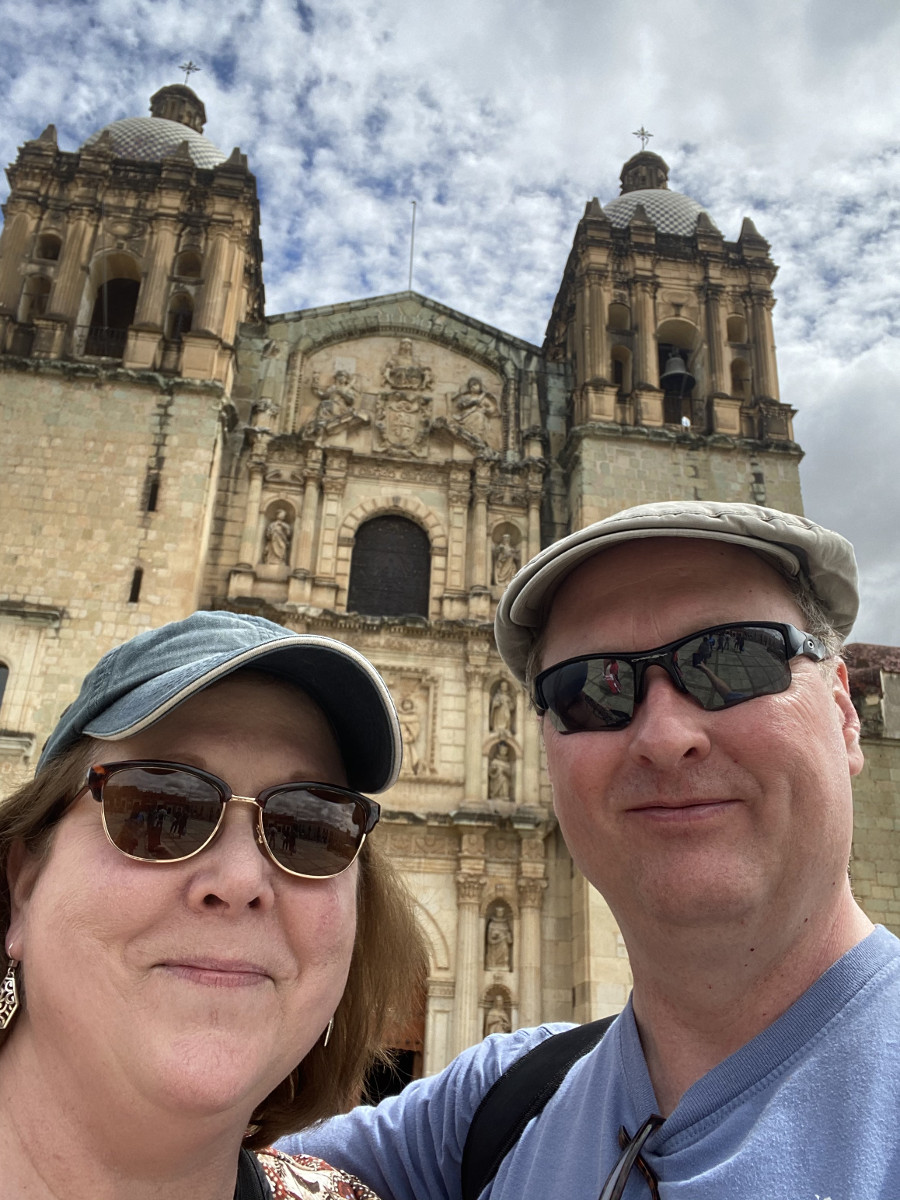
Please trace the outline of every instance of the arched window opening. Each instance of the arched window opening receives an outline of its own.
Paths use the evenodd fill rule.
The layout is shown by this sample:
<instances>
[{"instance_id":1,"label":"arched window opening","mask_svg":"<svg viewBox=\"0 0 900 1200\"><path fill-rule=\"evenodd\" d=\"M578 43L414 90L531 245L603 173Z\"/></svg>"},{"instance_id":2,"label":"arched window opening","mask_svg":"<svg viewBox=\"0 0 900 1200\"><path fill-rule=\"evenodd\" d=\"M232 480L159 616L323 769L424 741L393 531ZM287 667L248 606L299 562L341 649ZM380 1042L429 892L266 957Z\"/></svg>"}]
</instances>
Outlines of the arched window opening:
<instances>
[{"instance_id":1,"label":"arched window opening","mask_svg":"<svg viewBox=\"0 0 900 1200\"><path fill-rule=\"evenodd\" d=\"M751 398L751 372L749 363L745 359L737 358L731 362L731 394L745 402L749 402Z\"/></svg>"},{"instance_id":2,"label":"arched window opening","mask_svg":"<svg viewBox=\"0 0 900 1200\"><path fill-rule=\"evenodd\" d=\"M201 255L195 250L186 250L179 254L176 260L174 273L177 277L194 279L200 277L202 264Z\"/></svg>"},{"instance_id":3,"label":"arched window opening","mask_svg":"<svg viewBox=\"0 0 900 1200\"><path fill-rule=\"evenodd\" d=\"M190 332L192 326L193 308L193 302L191 296L186 293L177 293L171 300L167 316L166 333L167 338L172 341L181 341L183 335Z\"/></svg>"},{"instance_id":4,"label":"arched window opening","mask_svg":"<svg viewBox=\"0 0 900 1200\"><path fill-rule=\"evenodd\" d=\"M3 699L7 684L9 675L9 668L7 664L0 659L0 709L2 709Z\"/></svg>"},{"instance_id":5,"label":"arched window opening","mask_svg":"<svg viewBox=\"0 0 900 1200\"><path fill-rule=\"evenodd\" d=\"M690 401L694 393L696 381L691 369L691 362L697 341L697 329L692 323L682 318L670 318L660 324L658 331L658 362L660 386L664 393L664 423L680 425L684 416L690 418Z\"/></svg>"},{"instance_id":6,"label":"arched window opening","mask_svg":"<svg viewBox=\"0 0 900 1200\"><path fill-rule=\"evenodd\" d=\"M43 316L47 309L51 287L51 279L38 275L30 275L26 281L23 291L22 303L20 311L20 321L25 324L31 324L36 317Z\"/></svg>"},{"instance_id":7,"label":"arched window opening","mask_svg":"<svg viewBox=\"0 0 900 1200\"><path fill-rule=\"evenodd\" d=\"M361 525L357 532L351 565L347 604L348 611L371 615L391 616L418 615L427 617L429 612L430 546L428 536L421 527L408 518L393 515L374 518Z\"/></svg>"},{"instance_id":8,"label":"arched window opening","mask_svg":"<svg viewBox=\"0 0 900 1200\"><path fill-rule=\"evenodd\" d=\"M61 247L61 238L55 234L47 233L39 236L36 247L36 257L44 260L55 261L59 259Z\"/></svg>"},{"instance_id":9,"label":"arched window opening","mask_svg":"<svg viewBox=\"0 0 900 1200\"><path fill-rule=\"evenodd\" d=\"M628 396L632 390L632 356L628 348L620 346L613 346L611 353L611 366L612 382L617 388L620 396Z\"/></svg>"},{"instance_id":10,"label":"arched window opening","mask_svg":"<svg viewBox=\"0 0 900 1200\"><path fill-rule=\"evenodd\" d=\"M729 343L734 343L743 344L747 342L747 323L744 315L732 314L727 317L727 339Z\"/></svg>"},{"instance_id":11,"label":"arched window opening","mask_svg":"<svg viewBox=\"0 0 900 1200\"><path fill-rule=\"evenodd\" d=\"M124 353L128 330L134 318L140 284L137 280L126 278L113 278L100 284L97 290L84 352L88 355L121 358Z\"/></svg>"},{"instance_id":12,"label":"arched window opening","mask_svg":"<svg viewBox=\"0 0 900 1200\"><path fill-rule=\"evenodd\" d=\"M631 316L629 306L621 303L614 302L609 305L608 314L608 325L610 330L622 332L627 331L631 328Z\"/></svg>"}]
</instances>

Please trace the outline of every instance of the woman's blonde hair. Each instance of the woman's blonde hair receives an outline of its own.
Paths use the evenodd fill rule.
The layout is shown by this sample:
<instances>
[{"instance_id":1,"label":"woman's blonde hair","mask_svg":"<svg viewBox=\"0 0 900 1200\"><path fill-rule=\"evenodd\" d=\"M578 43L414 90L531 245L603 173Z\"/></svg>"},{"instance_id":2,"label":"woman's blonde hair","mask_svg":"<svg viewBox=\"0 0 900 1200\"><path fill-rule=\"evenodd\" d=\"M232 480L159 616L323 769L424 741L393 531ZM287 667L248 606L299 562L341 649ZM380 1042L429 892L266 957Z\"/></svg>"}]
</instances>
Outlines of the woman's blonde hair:
<instances>
[{"instance_id":1,"label":"woman's blonde hair","mask_svg":"<svg viewBox=\"0 0 900 1200\"><path fill-rule=\"evenodd\" d=\"M384 1041L387 1031L410 1016L411 1007L422 993L427 967L426 948L407 893L390 863L370 837L360 851L357 899L357 931L346 988L334 1016L333 1032L326 1048L321 1037L310 1052L255 1110L244 1142L248 1147L259 1148L282 1136L352 1107L362 1096L366 1074L376 1061L389 1059ZM31 854L46 855L58 823L83 786L88 764L98 760L98 743L85 736L0 804L0 935L5 939L11 916L8 864L11 847L20 839ZM0 1031L0 1050L7 1034ZM24 1001L28 979L21 990Z\"/></svg>"}]
</instances>

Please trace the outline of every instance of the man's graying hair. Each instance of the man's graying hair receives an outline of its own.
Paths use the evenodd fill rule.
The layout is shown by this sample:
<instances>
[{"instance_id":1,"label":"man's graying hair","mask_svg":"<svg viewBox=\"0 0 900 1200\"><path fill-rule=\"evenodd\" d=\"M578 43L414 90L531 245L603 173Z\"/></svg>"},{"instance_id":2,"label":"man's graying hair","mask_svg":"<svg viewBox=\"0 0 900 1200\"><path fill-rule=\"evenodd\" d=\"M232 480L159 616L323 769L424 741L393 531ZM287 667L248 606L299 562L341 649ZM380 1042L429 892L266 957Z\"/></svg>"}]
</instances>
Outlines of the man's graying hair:
<instances>
[{"instance_id":1,"label":"man's graying hair","mask_svg":"<svg viewBox=\"0 0 900 1200\"><path fill-rule=\"evenodd\" d=\"M826 647L828 657L821 666L833 665L833 660L840 654L844 640L831 624L820 602L806 581L798 577L781 576L786 588L802 613L804 621L804 631L819 639ZM546 628L546 615L529 653L526 665L526 685L530 690L535 677L541 670Z\"/></svg>"}]
</instances>

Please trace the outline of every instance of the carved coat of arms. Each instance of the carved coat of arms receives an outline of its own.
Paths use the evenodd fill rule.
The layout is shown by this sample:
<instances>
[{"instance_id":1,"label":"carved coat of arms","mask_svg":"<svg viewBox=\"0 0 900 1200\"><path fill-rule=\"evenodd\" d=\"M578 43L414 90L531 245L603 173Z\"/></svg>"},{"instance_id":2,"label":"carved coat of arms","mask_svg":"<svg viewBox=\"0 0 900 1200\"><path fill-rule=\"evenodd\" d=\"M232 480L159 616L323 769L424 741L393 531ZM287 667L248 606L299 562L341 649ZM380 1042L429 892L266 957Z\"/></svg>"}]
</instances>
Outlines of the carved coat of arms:
<instances>
[{"instance_id":1,"label":"carved coat of arms","mask_svg":"<svg viewBox=\"0 0 900 1200\"><path fill-rule=\"evenodd\" d=\"M374 449L406 456L424 457L427 452L427 440L431 425L430 411L431 397L423 394L433 386L433 375L430 368L417 362L414 357L412 339L402 338L397 353L388 360L383 369L383 379L391 390L381 393L375 404Z\"/></svg>"}]
</instances>

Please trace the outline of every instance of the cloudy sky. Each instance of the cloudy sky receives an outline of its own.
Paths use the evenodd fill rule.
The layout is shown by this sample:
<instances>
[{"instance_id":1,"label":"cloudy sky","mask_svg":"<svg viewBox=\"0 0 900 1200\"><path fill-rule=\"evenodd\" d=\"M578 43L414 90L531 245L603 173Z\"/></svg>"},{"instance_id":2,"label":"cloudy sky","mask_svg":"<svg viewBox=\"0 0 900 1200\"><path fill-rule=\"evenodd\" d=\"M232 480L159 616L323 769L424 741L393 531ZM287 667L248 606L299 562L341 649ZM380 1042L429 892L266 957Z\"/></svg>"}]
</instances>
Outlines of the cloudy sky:
<instances>
[{"instance_id":1,"label":"cloudy sky","mask_svg":"<svg viewBox=\"0 0 900 1200\"><path fill-rule=\"evenodd\" d=\"M631 132L644 125L670 166L670 186L703 202L727 239L736 239L743 214L752 216L780 265L775 320L782 397L798 409L794 433L807 452L802 472L806 514L851 536L861 562L864 602L853 640L900 644L900 381L898 326L900 303L900 6L893 0L642 0L228 0L0 0L0 159L10 162L20 144L54 121L62 149L75 150L91 132L120 117L146 114L148 97L161 85L184 80L177 65L190 58L203 69L190 80L208 108L207 135L226 152L240 144L258 177L262 199L267 309L270 314L404 289L407 285L411 199L417 200L415 290L540 345L577 220L590 196L605 202L617 195L620 165L639 147Z\"/></svg>"}]
</instances>

